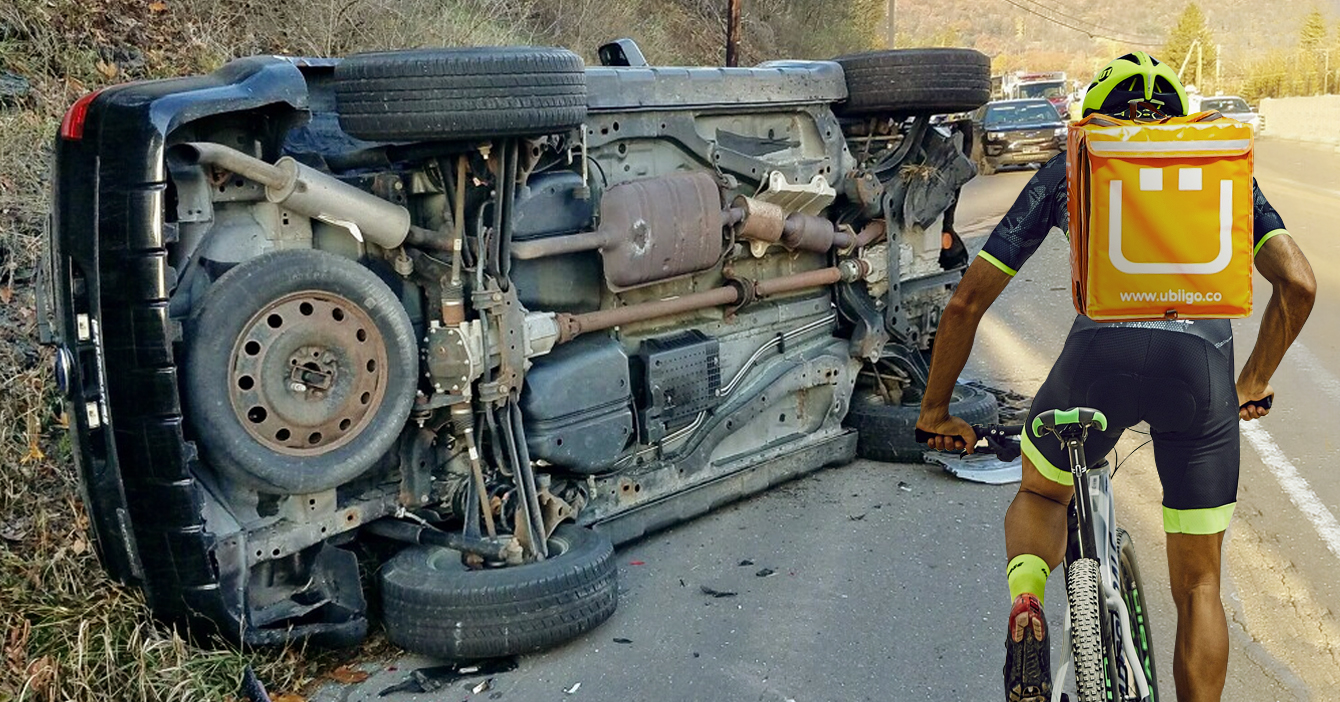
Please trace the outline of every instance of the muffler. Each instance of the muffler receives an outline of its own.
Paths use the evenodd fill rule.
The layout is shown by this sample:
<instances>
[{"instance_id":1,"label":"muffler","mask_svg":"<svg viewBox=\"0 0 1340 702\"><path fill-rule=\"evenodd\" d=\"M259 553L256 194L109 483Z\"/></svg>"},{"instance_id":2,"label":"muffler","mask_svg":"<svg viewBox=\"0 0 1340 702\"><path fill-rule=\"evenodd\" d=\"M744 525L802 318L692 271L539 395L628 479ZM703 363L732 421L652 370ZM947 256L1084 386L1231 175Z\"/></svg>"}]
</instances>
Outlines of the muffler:
<instances>
[{"instance_id":1,"label":"muffler","mask_svg":"<svg viewBox=\"0 0 1340 702\"><path fill-rule=\"evenodd\" d=\"M190 142L174 147L186 163L196 165L209 164L264 185L267 200L297 213L347 229L360 241L367 240L388 250L401 245L410 233L411 219L407 209L359 189L286 156L271 164L226 146L209 142Z\"/></svg>"}]
</instances>

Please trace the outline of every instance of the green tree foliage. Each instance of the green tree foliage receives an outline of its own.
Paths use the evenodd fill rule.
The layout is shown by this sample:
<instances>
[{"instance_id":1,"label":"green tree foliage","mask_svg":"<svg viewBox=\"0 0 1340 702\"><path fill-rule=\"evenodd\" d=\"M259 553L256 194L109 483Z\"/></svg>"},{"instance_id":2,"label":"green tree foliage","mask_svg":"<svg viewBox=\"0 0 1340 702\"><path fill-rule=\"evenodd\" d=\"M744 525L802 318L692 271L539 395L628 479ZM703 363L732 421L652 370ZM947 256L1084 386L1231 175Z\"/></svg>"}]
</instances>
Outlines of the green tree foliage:
<instances>
[{"instance_id":1,"label":"green tree foliage","mask_svg":"<svg viewBox=\"0 0 1340 702\"><path fill-rule=\"evenodd\" d=\"M1182 75L1183 83L1197 83L1197 69L1199 64L1202 73L1201 80L1213 80L1213 69L1217 55L1217 47L1205 15L1196 3L1190 2L1186 7L1169 33L1167 42L1162 49L1161 60L1167 61L1176 71L1186 64Z\"/></svg>"},{"instance_id":2,"label":"green tree foliage","mask_svg":"<svg viewBox=\"0 0 1340 702\"><path fill-rule=\"evenodd\" d=\"M1315 8L1305 16L1299 35L1297 70L1295 77L1298 83L1296 92L1305 95L1323 92L1323 77L1326 70L1326 53L1330 49L1326 45L1328 32L1325 19L1319 10Z\"/></svg>"},{"instance_id":3,"label":"green tree foliage","mask_svg":"<svg viewBox=\"0 0 1340 702\"><path fill-rule=\"evenodd\" d=\"M1248 63L1241 89L1243 96L1253 101L1266 97L1282 97L1333 93L1340 89L1340 26L1334 35L1329 32L1325 16L1315 8L1302 19L1297 35L1297 44L1276 49L1263 56L1259 56Z\"/></svg>"}]
</instances>

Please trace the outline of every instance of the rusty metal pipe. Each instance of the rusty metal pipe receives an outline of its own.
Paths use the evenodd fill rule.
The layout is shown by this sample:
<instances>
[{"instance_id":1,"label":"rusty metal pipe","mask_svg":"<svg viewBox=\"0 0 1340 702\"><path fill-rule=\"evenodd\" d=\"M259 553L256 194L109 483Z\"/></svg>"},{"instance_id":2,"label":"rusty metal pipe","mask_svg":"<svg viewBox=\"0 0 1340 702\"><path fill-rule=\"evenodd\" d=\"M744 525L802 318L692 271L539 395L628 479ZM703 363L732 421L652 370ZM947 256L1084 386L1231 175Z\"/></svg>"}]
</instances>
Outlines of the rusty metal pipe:
<instances>
[{"instance_id":1,"label":"rusty metal pipe","mask_svg":"<svg viewBox=\"0 0 1340 702\"><path fill-rule=\"evenodd\" d=\"M732 304L738 300L739 292L736 288L725 286L674 298L575 315L563 314L558 315L559 334L558 343L565 343L584 333L607 329L635 322L650 320L698 310Z\"/></svg>"},{"instance_id":2,"label":"rusty metal pipe","mask_svg":"<svg viewBox=\"0 0 1340 702\"><path fill-rule=\"evenodd\" d=\"M358 239L366 239L384 248L392 249L401 245L410 233L411 217L407 209L371 194L285 156L272 165L230 147L210 142L189 142L175 147L187 163L213 165L264 185L267 200L303 215L346 228Z\"/></svg>"},{"instance_id":3,"label":"rusty metal pipe","mask_svg":"<svg viewBox=\"0 0 1340 702\"><path fill-rule=\"evenodd\" d=\"M885 221L881 219L877 219L869 222L859 233L852 243L852 248L860 248L871 245L885 236L887 227Z\"/></svg>"},{"instance_id":4,"label":"rusty metal pipe","mask_svg":"<svg viewBox=\"0 0 1340 702\"><path fill-rule=\"evenodd\" d=\"M832 267L795 274L769 280L757 281L754 286L756 295L761 298L784 293L797 291L815 287L822 287L835 284L842 279L842 271L836 267Z\"/></svg>"},{"instance_id":5,"label":"rusty metal pipe","mask_svg":"<svg viewBox=\"0 0 1340 702\"><path fill-rule=\"evenodd\" d=\"M212 142L191 142L177 146L177 151L184 156L188 163L213 165L271 188L283 188L288 182L288 176L279 168L235 149Z\"/></svg>"},{"instance_id":6,"label":"rusty metal pipe","mask_svg":"<svg viewBox=\"0 0 1340 702\"><path fill-rule=\"evenodd\" d=\"M521 260L532 260L585 251L596 250L607 244L607 235L600 231L593 231L527 241L514 241L511 246L511 254L513 258Z\"/></svg>"},{"instance_id":7,"label":"rusty metal pipe","mask_svg":"<svg viewBox=\"0 0 1340 702\"><path fill-rule=\"evenodd\" d=\"M740 303L741 289L735 286L728 285L674 298L576 315L559 314L556 320L560 330L557 343L565 343L582 334L632 323L661 318L698 310ZM850 281L866 275L869 270L860 262L845 261L842 266L804 272L751 284L754 299L812 288L828 286L844 280Z\"/></svg>"}]
</instances>

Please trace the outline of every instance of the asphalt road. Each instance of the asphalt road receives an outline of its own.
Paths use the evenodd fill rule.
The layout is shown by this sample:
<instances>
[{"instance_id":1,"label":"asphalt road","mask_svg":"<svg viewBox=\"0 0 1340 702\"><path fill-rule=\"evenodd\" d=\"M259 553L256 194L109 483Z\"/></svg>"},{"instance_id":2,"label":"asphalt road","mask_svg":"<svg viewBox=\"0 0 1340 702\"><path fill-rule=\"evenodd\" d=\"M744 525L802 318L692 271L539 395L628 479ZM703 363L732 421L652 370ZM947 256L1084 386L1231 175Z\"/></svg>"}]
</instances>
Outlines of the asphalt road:
<instances>
[{"instance_id":1,"label":"asphalt road","mask_svg":"<svg viewBox=\"0 0 1340 702\"><path fill-rule=\"evenodd\" d=\"M599 629L556 650L523 658L519 670L497 676L490 691L471 694L477 679L428 695L376 695L428 661L410 657L364 664L371 677L359 686L328 686L312 699L327 701L509 699L625 702L631 700L906 700L951 701L1000 699L1003 625L1007 603L1001 521L1015 488L962 482L933 466L856 462L790 484L620 549L620 610ZM1330 149L1263 139L1257 149L1257 179L1316 268L1321 291L1311 322L1275 377L1276 408L1243 443L1239 506L1227 543L1224 597L1232 636L1227 700L1340 700L1340 525L1340 473L1335 467L1338 447L1331 422L1340 401L1340 335L1333 321L1340 310L1340 240L1332 236L1331 212L1340 211L1340 157ZM1074 315L1066 293L1069 277L1065 239L1054 235L1020 273L985 319L966 376L1031 395L1045 377ZM1157 477L1149 447L1136 451L1114 480L1120 518L1138 543L1165 699L1174 699L1170 664L1174 613L1168 590ZM974 250L1032 174L1026 170L977 179L965 189L958 222ZM1238 364L1248 355L1260 313L1236 325ZM1064 595L1059 574L1050 579L1047 599L1057 631ZM1117 451L1125 458L1144 437L1129 434ZM701 584L739 594L720 599L702 595ZM1257 309L1264 309L1270 285L1258 277Z\"/></svg>"}]
</instances>

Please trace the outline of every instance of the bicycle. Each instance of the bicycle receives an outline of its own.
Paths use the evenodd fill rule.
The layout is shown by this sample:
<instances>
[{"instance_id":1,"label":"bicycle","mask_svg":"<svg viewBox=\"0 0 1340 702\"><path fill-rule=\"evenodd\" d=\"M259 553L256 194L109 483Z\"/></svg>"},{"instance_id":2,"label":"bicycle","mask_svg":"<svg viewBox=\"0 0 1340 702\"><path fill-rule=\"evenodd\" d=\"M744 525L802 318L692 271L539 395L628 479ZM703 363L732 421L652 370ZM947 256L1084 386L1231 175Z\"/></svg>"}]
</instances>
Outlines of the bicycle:
<instances>
[{"instance_id":1,"label":"bicycle","mask_svg":"<svg viewBox=\"0 0 1340 702\"><path fill-rule=\"evenodd\" d=\"M1068 451L1076 497L1070 502L1065 567L1067 610L1063 626L1063 650L1071 651L1053 673L1052 702L1068 699L1061 689L1073 662L1078 702L1158 702L1157 682L1151 633L1133 540L1116 522L1108 460L1089 466L1082 450L1090 427L1106 430L1107 419L1099 410L1079 407L1066 410L1050 410L1035 417L1030 428L1035 438L1041 439L1044 430L1059 439ZM1023 425L972 427L986 445L973 448L975 452L992 454L1008 462L1020 456L1019 443L1010 440L1023 432ZM934 435L917 429L916 440L923 443Z\"/></svg>"}]
</instances>

